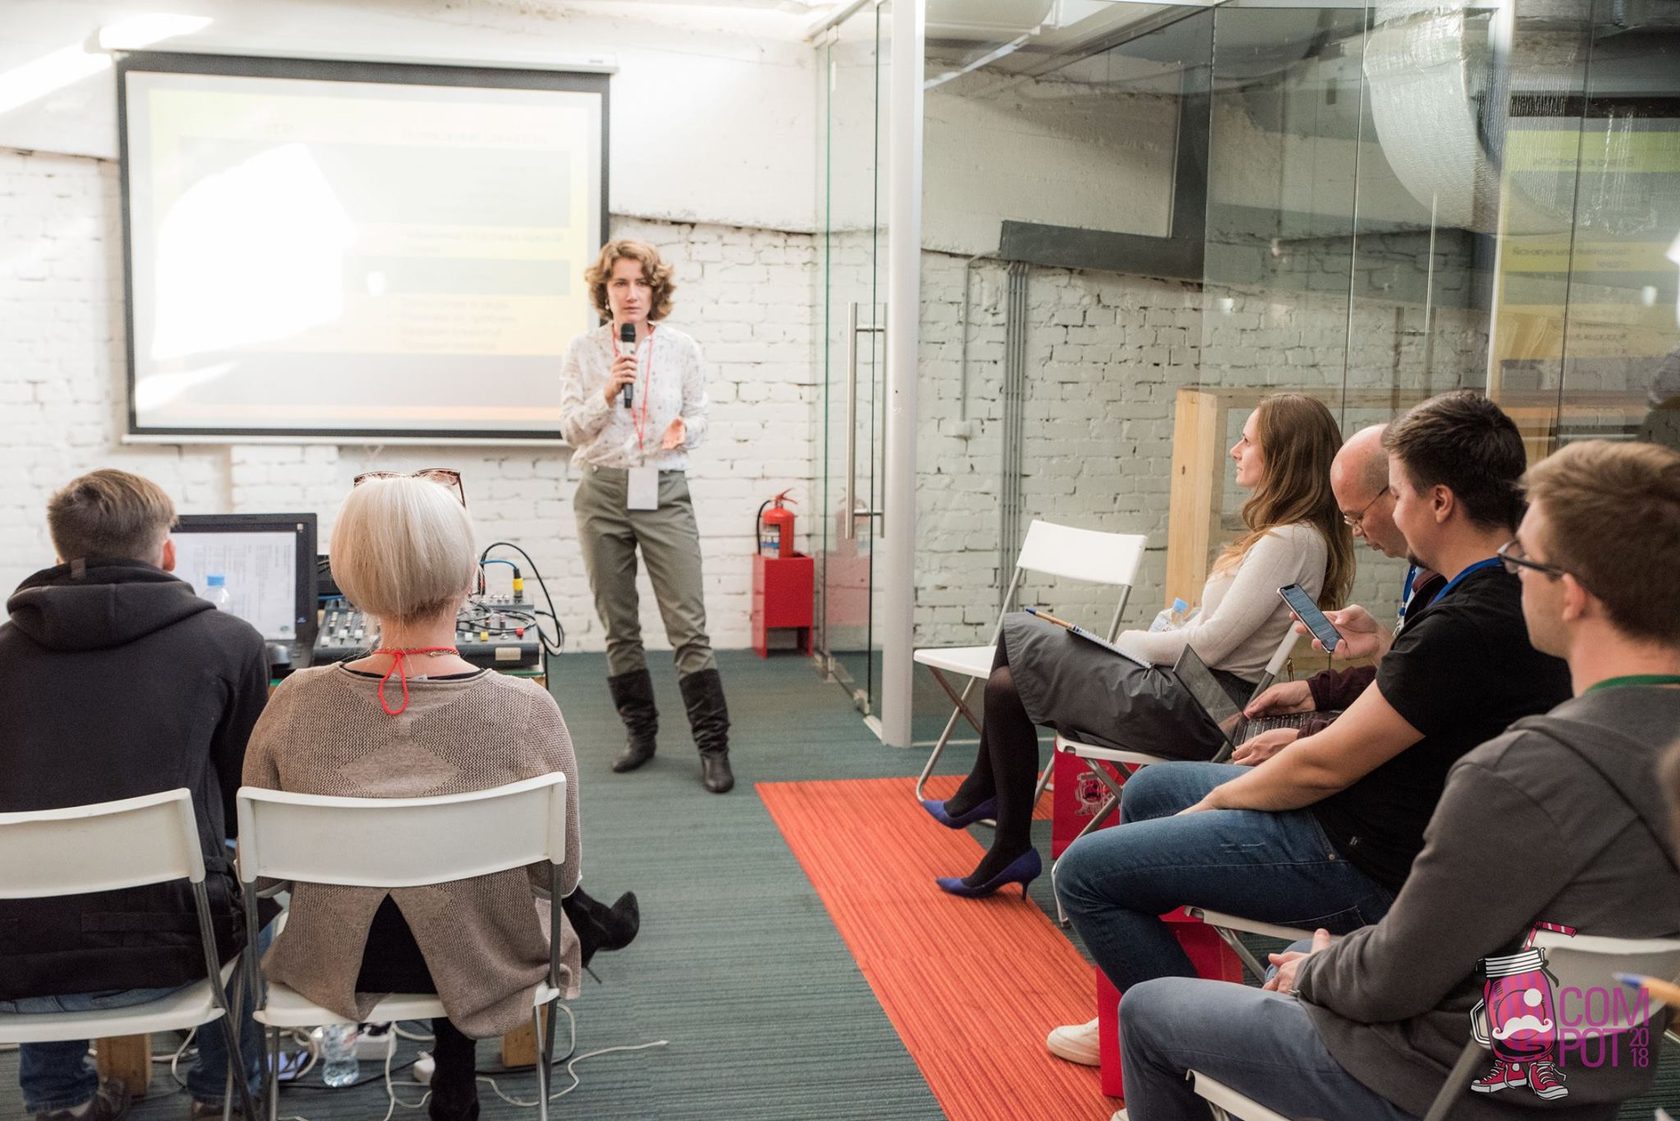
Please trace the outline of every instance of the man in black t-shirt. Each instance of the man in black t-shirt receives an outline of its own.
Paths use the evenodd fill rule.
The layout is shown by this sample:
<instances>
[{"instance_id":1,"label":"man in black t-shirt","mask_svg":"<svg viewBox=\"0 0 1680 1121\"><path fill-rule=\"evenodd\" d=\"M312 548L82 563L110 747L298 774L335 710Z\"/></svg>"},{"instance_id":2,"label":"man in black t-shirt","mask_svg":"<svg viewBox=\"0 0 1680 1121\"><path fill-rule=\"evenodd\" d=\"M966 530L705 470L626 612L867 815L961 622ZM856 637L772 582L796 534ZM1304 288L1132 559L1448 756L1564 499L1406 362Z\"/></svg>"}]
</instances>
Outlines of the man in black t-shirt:
<instances>
[{"instance_id":1,"label":"man in black t-shirt","mask_svg":"<svg viewBox=\"0 0 1680 1121\"><path fill-rule=\"evenodd\" d=\"M1428 606L1411 614L1396 640L1364 608L1349 608L1334 615L1349 657L1380 657L1376 682L1329 729L1291 744L1257 767L1168 762L1144 768L1125 783L1120 826L1081 837L1062 857L1055 876L1060 899L1099 966L1121 991L1155 976L1195 976L1189 960L1159 915L1183 904L1289 926L1346 931L1377 921L1387 911L1423 842L1423 833L1454 760L1522 716L1544 712L1570 695L1566 664L1532 649L1526 636L1517 578L1502 570L1495 552L1513 533L1524 509L1517 487L1527 456L1512 420L1478 393L1456 392L1430 399L1390 426L1385 436L1396 525L1406 537L1411 560L1448 580Z\"/></svg>"}]
</instances>

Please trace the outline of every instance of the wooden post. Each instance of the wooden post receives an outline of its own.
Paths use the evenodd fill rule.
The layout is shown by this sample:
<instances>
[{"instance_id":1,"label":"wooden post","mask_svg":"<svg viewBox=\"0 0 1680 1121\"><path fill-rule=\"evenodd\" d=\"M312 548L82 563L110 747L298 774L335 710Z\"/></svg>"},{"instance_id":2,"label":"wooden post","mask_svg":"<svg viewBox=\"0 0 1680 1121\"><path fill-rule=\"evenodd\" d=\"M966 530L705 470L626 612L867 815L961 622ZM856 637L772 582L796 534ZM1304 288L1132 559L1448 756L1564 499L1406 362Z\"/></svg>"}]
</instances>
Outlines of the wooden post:
<instances>
[{"instance_id":1,"label":"wooden post","mask_svg":"<svg viewBox=\"0 0 1680 1121\"><path fill-rule=\"evenodd\" d=\"M141 1097L147 1093L151 1074L151 1060L150 1037L146 1035L104 1038L96 1041L96 1065L101 1081L117 1079L122 1081L132 1096Z\"/></svg>"},{"instance_id":2,"label":"wooden post","mask_svg":"<svg viewBox=\"0 0 1680 1121\"><path fill-rule=\"evenodd\" d=\"M1198 602L1205 581L1223 487L1223 460L1219 454L1226 408L1213 392L1195 388L1180 388L1176 394L1169 505L1167 566L1164 603L1178 597L1193 604Z\"/></svg>"},{"instance_id":3,"label":"wooden post","mask_svg":"<svg viewBox=\"0 0 1680 1121\"><path fill-rule=\"evenodd\" d=\"M535 1067L537 1063L537 1050L535 1029L528 1023L503 1036L501 1042L501 1059L504 1067L511 1068Z\"/></svg>"}]
</instances>

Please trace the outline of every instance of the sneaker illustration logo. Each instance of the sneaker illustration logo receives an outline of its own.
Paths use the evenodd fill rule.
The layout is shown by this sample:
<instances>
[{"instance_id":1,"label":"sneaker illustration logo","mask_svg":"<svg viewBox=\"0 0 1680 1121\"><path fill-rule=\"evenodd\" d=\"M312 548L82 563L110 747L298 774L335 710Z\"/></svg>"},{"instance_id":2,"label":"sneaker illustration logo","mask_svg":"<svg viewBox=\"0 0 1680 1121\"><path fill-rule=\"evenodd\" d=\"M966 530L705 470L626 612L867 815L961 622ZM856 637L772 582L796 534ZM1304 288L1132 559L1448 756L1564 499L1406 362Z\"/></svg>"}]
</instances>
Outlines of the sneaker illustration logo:
<instances>
[{"instance_id":1,"label":"sneaker illustration logo","mask_svg":"<svg viewBox=\"0 0 1680 1121\"><path fill-rule=\"evenodd\" d=\"M1495 1062L1491 1071L1471 1083L1472 1092L1487 1094L1526 1086L1543 1099L1551 1100L1568 1096L1563 1077L1555 1066L1559 1041L1554 990L1555 978L1547 971L1545 950L1531 946L1538 930L1545 929L1574 936L1575 929L1548 923L1536 923L1519 952L1483 959L1485 982L1482 1000L1471 1010L1472 1032L1477 1041L1489 1046Z\"/></svg>"}]
</instances>

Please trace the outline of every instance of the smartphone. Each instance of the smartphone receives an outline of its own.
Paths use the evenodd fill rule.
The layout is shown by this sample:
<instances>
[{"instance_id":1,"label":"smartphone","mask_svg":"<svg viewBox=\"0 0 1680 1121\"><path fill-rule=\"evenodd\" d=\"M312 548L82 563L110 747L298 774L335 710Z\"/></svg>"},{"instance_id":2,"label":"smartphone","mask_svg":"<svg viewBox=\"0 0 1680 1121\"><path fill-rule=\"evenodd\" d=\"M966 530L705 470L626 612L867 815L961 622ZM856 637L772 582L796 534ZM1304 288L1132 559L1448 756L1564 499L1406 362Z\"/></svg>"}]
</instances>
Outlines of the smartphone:
<instances>
[{"instance_id":1,"label":"smartphone","mask_svg":"<svg viewBox=\"0 0 1680 1121\"><path fill-rule=\"evenodd\" d=\"M1311 632L1328 652L1333 652L1341 639L1339 633L1309 595L1297 583L1278 588L1278 593L1293 613Z\"/></svg>"}]
</instances>

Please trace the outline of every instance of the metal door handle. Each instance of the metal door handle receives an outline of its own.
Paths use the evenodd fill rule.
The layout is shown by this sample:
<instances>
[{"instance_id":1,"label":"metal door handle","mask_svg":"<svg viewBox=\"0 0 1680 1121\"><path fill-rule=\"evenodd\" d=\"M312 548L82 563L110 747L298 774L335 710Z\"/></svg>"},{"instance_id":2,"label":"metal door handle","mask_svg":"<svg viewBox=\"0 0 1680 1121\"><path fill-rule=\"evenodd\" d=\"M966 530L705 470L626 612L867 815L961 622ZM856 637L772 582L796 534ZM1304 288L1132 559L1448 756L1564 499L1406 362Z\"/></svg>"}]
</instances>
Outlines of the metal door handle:
<instances>
[{"instance_id":1,"label":"metal door handle","mask_svg":"<svg viewBox=\"0 0 1680 1121\"><path fill-rule=\"evenodd\" d=\"M857 496L858 339L860 333L885 334L884 326L859 327L859 304L855 301L848 304L847 348L848 352L848 382L846 404L846 468L847 486L846 493L847 513L842 519L841 533L844 540L851 541L856 539L856 520L861 517L879 517L882 512L867 509L867 504L860 510Z\"/></svg>"}]
</instances>

